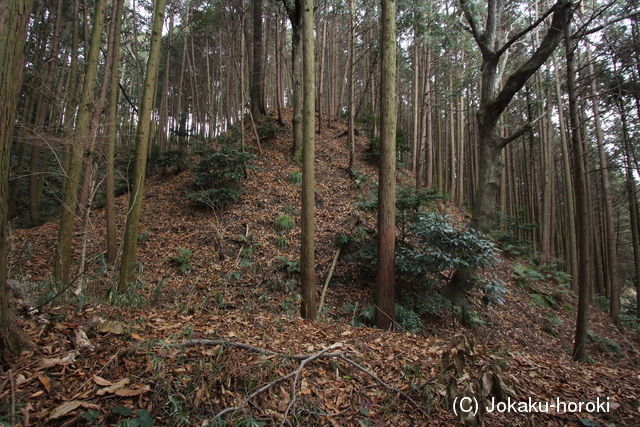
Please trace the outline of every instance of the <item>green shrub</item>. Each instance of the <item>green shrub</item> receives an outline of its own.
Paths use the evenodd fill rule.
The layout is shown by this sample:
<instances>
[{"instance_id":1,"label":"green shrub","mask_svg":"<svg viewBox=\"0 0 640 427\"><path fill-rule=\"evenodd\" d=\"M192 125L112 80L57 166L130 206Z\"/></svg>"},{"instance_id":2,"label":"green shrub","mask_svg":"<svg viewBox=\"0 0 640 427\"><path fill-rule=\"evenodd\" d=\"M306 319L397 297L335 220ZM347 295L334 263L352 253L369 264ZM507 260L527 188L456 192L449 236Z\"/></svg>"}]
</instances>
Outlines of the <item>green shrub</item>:
<instances>
[{"instance_id":1,"label":"green shrub","mask_svg":"<svg viewBox=\"0 0 640 427\"><path fill-rule=\"evenodd\" d=\"M282 126L279 125L277 121L272 118L267 117L264 121L256 125L256 131L258 135L261 140L268 140L272 138L279 132L282 130Z\"/></svg>"},{"instance_id":2,"label":"green shrub","mask_svg":"<svg viewBox=\"0 0 640 427\"><path fill-rule=\"evenodd\" d=\"M189 167L189 162L188 155L184 151L178 150L169 150L163 152L150 163L151 167L157 168L161 168L167 170L172 170L176 173L178 173L188 169Z\"/></svg>"},{"instance_id":3,"label":"green shrub","mask_svg":"<svg viewBox=\"0 0 640 427\"><path fill-rule=\"evenodd\" d=\"M299 273L300 271L300 261L299 259L291 260L287 257L283 256L277 256L276 258L281 264L281 269L285 270L288 274Z\"/></svg>"},{"instance_id":4,"label":"green shrub","mask_svg":"<svg viewBox=\"0 0 640 427\"><path fill-rule=\"evenodd\" d=\"M464 267L482 268L489 265L494 265L498 262L496 245L483 234L473 229L465 229L459 230L452 227L447 217L434 213L429 213L419 217L409 227L412 234L416 236L419 244L408 244L399 248L396 257L396 264L398 269L405 274L420 275L427 273L435 273L450 269L458 269Z\"/></svg>"},{"instance_id":5,"label":"green shrub","mask_svg":"<svg viewBox=\"0 0 640 427\"><path fill-rule=\"evenodd\" d=\"M221 145L219 150L214 150L210 145L199 146L196 155L198 159L192 170L192 187L200 191L189 194L188 198L215 209L238 200L243 192L243 187L241 182L245 177L245 169L253 167L249 164L256 158L252 154L227 145Z\"/></svg>"},{"instance_id":6,"label":"green shrub","mask_svg":"<svg viewBox=\"0 0 640 427\"><path fill-rule=\"evenodd\" d=\"M278 231L282 232L292 230L295 226L295 222L290 216L285 214L277 218L274 223L274 228Z\"/></svg>"},{"instance_id":7,"label":"green shrub","mask_svg":"<svg viewBox=\"0 0 640 427\"><path fill-rule=\"evenodd\" d=\"M530 233L539 225L532 223L527 223L525 219L526 213L521 209L519 217L499 213L499 221L495 225L495 229L492 233L494 240L498 242L502 250L514 256L531 257L533 250L533 241L520 238L519 235L525 233Z\"/></svg>"},{"instance_id":8,"label":"green shrub","mask_svg":"<svg viewBox=\"0 0 640 427\"><path fill-rule=\"evenodd\" d=\"M284 250L288 248L289 247L289 243L288 239L284 236L279 236L276 240L276 244L280 249Z\"/></svg>"},{"instance_id":9,"label":"green shrub","mask_svg":"<svg viewBox=\"0 0 640 427\"><path fill-rule=\"evenodd\" d=\"M588 341L595 342L605 351L612 353L619 354L623 351L618 343L609 338L600 336L590 331L587 331L587 337Z\"/></svg>"},{"instance_id":10,"label":"green shrub","mask_svg":"<svg viewBox=\"0 0 640 427\"><path fill-rule=\"evenodd\" d=\"M184 273L190 270L193 267L189 263L194 251L181 247L179 249L179 256L170 258L169 261L173 264L179 267L181 272Z\"/></svg>"},{"instance_id":11,"label":"green shrub","mask_svg":"<svg viewBox=\"0 0 640 427\"><path fill-rule=\"evenodd\" d=\"M298 185L302 183L302 173L299 171L295 171L290 174L289 181L291 184Z\"/></svg>"},{"instance_id":12,"label":"green shrub","mask_svg":"<svg viewBox=\"0 0 640 427\"><path fill-rule=\"evenodd\" d=\"M297 210L293 207L289 205L286 205L284 208L284 213L293 217L297 215Z\"/></svg>"},{"instance_id":13,"label":"green shrub","mask_svg":"<svg viewBox=\"0 0 640 427\"><path fill-rule=\"evenodd\" d=\"M397 283L397 302L406 309L414 312L420 316L439 316L452 309L451 302L442 295L436 288L437 282L425 276L418 279L414 279L401 276Z\"/></svg>"},{"instance_id":14,"label":"green shrub","mask_svg":"<svg viewBox=\"0 0 640 427\"><path fill-rule=\"evenodd\" d=\"M395 308L396 322L399 329L405 331L415 334L419 332L422 329L423 325L422 321L419 315L415 311L406 308L396 303Z\"/></svg>"},{"instance_id":15,"label":"green shrub","mask_svg":"<svg viewBox=\"0 0 640 427\"><path fill-rule=\"evenodd\" d=\"M238 201L244 192L244 188L239 185L233 185L220 188L212 188L192 193L187 195L187 198L195 201L203 205L210 207L215 210L215 209L223 207L231 203Z\"/></svg>"},{"instance_id":16,"label":"green shrub","mask_svg":"<svg viewBox=\"0 0 640 427\"><path fill-rule=\"evenodd\" d=\"M504 305L504 295L509 292L506 283L495 276L492 280L476 279L476 282L483 291L483 295L482 300L485 305L493 304L496 305Z\"/></svg>"}]
</instances>

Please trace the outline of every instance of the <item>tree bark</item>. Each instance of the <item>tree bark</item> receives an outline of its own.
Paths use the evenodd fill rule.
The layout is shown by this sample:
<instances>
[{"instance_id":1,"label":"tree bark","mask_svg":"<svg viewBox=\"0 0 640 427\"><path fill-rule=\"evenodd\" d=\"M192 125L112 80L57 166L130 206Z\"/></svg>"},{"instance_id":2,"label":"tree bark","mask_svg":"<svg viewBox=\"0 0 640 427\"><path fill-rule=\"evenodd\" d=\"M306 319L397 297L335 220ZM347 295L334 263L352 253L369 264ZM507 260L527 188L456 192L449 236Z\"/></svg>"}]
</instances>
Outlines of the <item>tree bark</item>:
<instances>
[{"instance_id":1,"label":"tree bark","mask_svg":"<svg viewBox=\"0 0 640 427\"><path fill-rule=\"evenodd\" d=\"M604 133L602 127L598 93L595 76L595 68L591 59L591 52L587 43L587 55L589 64L590 84L592 108L594 116L594 121L600 166L603 204L604 204L605 239L607 262L608 278L610 285L610 316L615 323L618 323L620 307L620 280L617 250L612 197L609 176L608 164L604 147Z\"/></svg>"},{"instance_id":2,"label":"tree bark","mask_svg":"<svg viewBox=\"0 0 640 427\"><path fill-rule=\"evenodd\" d=\"M376 307L374 317L376 326L382 329L388 329L392 327L395 321L395 237L396 233L395 214L396 184L395 178L396 158L396 21L396 5L394 0L382 0L381 25L381 41L382 61L380 81L380 119L381 123L378 201L378 216L377 273L375 303Z\"/></svg>"},{"instance_id":3,"label":"tree bark","mask_svg":"<svg viewBox=\"0 0 640 427\"><path fill-rule=\"evenodd\" d=\"M561 144L564 178L566 191L567 209L565 210L567 214L567 235L568 239L567 248L568 255L566 257L569 264L569 272L573 278L571 287L573 291L577 293L578 289L578 283L576 279L578 275L577 234L576 230L575 207L575 201L573 180L573 176L571 172L571 159L570 159L564 115L564 106L562 99L560 85L560 77L557 64L554 64L556 98L557 96L558 113L560 128Z\"/></svg>"},{"instance_id":4,"label":"tree bark","mask_svg":"<svg viewBox=\"0 0 640 427\"><path fill-rule=\"evenodd\" d=\"M349 2L350 22L348 47L349 53L347 58L348 64L348 89L349 93L348 98L348 133L349 155L349 171L353 171L355 162L355 86L354 82L355 78L355 59L355 0L350 0Z\"/></svg>"},{"instance_id":5,"label":"tree bark","mask_svg":"<svg viewBox=\"0 0 640 427\"><path fill-rule=\"evenodd\" d=\"M24 65L24 56L23 52L26 36L26 29L31 10L32 0L7 0L0 5L0 358L4 359L19 354L25 343L24 338L16 323L15 315L9 305L6 283L7 277L7 235L10 156L18 95L20 90Z\"/></svg>"},{"instance_id":6,"label":"tree bark","mask_svg":"<svg viewBox=\"0 0 640 427\"><path fill-rule=\"evenodd\" d=\"M294 161L298 161L302 158L303 130L303 101L302 76L303 72L302 57L302 0L282 0L290 20L292 28L292 74L293 96L293 117L292 119L294 144L293 149L293 157Z\"/></svg>"},{"instance_id":7,"label":"tree bark","mask_svg":"<svg viewBox=\"0 0 640 427\"><path fill-rule=\"evenodd\" d=\"M110 81L109 102L106 118L106 187L105 191L106 205L105 209L106 223L106 255L107 261L111 263L115 262L117 255L117 232L115 212L115 152L117 137L117 128L116 124L117 112L117 103L119 91L118 83L119 79L120 39L120 34L122 23L122 15L124 0L117 0L113 17L116 21L115 26L115 37L113 45L113 57L112 68L110 72Z\"/></svg>"},{"instance_id":8,"label":"tree bark","mask_svg":"<svg viewBox=\"0 0 640 427\"><path fill-rule=\"evenodd\" d=\"M565 41L567 77L573 158L575 175L574 180L576 208L577 210L576 223L578 250L578 276L573 278L579 283L578 299L578 308L573 353L571 358L575 361L584 361L586 357L586 339L588 318L590 279L589 272L589 241L587 191L586 182L586 175L583 146L580 130L581 125L579 115L574 57L575 49L572 37L571 25L568 23L565 27Z\"/></svg>"},{"instance_id":9,"label":"tree bark","mask_svg":"<svg viewBox=\"0 0 640 427\"><path fill-rule=\"evenodd\" d=\"M123 250L118 287L120 293L125 292L131 282L132 284L135 280L136 255L137 249L139 220L142 206L146 166L149 143L153 97L160 57L160 47L166 0L157 0L154 9L150 51L145 78L143 96L139 114L139 120L136 138L136 147L133 182L129 196L129 206L124 235Z\"/></svg>"},{"instance_id":10,"label":"tree bark","mask_svg":"<svg viewBox=\"0 0 640 427\"><path fill-rule=\"evenodd\" d=\"M94 95L94 86L97 74L98 59L105 13L105 0L96 0L94 22L89 49L87 56L82 90L79 101L79 108L70 149L69 167L67 171L64 188L63 203L58 238L58 246L54 266L53 276L56 281L66 283L69 278L71 263L74 220L76 215L77 195L84 156L83 157L84 142L87 137Z\"/></svg>"},{"instance_id":11,"label":"tree bark","mask_svg":"<svg viewBox=\"0 0 640 427\"><path fill-rule=\"evenodd\" d=\"M303 115L302 190L302 207L301 211L302 227L301 258L300 264L301 272L301 292L302 296L301 309L301 316L306 319L316 320L316 300L315 247L315 196L314 191L315 181L314 176L315 144L315 90L314 21L313 0L303 0L303 74L304 104Z\"/></svg>"},{"instance_id":12,"label":"tree bark","mask_svg":"<svg viewBox=\"0 0 640 427\"><path fill-rule=\"evenodd\" d=\"M263 49L263 24L262 20L263 0L253 0L253 60L252 79L251 102L251 111L255 120L265 114L265 107L263 101L264 88L263 81L264 66Z\"/></svg>"}]
</instances>

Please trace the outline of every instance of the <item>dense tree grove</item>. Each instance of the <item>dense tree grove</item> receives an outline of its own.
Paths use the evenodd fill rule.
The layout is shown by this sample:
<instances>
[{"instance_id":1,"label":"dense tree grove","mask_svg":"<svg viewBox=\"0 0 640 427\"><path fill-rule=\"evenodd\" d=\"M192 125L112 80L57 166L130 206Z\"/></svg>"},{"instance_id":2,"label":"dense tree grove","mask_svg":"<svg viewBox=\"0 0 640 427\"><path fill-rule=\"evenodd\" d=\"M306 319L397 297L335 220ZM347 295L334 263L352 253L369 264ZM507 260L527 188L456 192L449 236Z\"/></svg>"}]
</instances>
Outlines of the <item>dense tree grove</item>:
<instances>
[{"instance_id":1,"label":"dense tree grove","mask_svg":"<svg viewBox=\"0 0 640 427\"><path fill-rule=\"evenodd\" d=\"M640 19L637 0L604 2L473 0L450 2L417 1L311 0L169 0L165 9L164 0L34 0L23 41L18 24L29 2L9 1L10 6L0 6L0 56L12 55L4 46L25 42L25 59L12 69L17 57L0 64L2 100L14 98L15 110L1 116L3 149L11 147L10 165L3 168L2 223L28 228L61 217L54 277L67 284L83 273L70 263L74 219L86 220L89 210L106 205L109 217L105 249L109 263L118 260L113 212L114 196L129 192L132 199L122 266L121 292L135 279L136 214L147 168L167 168L198 145L240 127L243 150L249 139L260 149L257 127L268 115L293 128L292 160L304 159L306 231L303 243L313 245L313 136L342 116L350 121L349 142L353 148L356 130L367 136L380 156L380 242L379 254L393 271L394 212L396 166L413 174L418 189L438 189L470 212L470 226L491 236L506 252L517 253L570 273L581 301L574 359L582 359L589 301L600 295L608 300L612 319L617 323L623 314L620 301L637 293L636 316L640 317L640 236L638 205L640 113ZM393 320L393 281L386 268L380 275L377 323L387 328ZM313 247L303 255L306 292L302 315L315 319ZM463 298L473 272L464 267L454 275L448 293L455 299ZM20 89L14 96L5 88L9 82ZM293 109L289 124L282 111ZM304 19L315 20L314 30Z\"/></svg>"}]
</instances>

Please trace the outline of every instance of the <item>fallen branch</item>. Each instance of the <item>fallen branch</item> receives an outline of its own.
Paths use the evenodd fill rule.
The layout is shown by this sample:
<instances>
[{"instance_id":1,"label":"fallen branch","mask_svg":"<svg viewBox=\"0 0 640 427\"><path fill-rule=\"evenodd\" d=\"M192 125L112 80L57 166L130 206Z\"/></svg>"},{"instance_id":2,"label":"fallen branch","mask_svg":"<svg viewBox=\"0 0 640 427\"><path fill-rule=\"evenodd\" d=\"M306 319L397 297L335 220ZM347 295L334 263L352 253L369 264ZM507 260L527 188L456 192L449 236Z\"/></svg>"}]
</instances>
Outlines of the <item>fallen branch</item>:
<instances>
[{"instance_id":1,"label":"fallen branch","mask_svg":"<svg viewBox=\"0 0 640 427\"><path fill-rule=\"evenodd\" d=\"M308 358L303 360L298 368L294 373L295 374L294 381L292 389L292 396L291 401L287 407L283 416L283 420L280 425L283 426L287 418L289 411L293 408L295 408L296 399L296 391L298 379L302 370L307 363L319 358L324 354L326 354L330 350L342 346L342 343L334 343L334 344L324 349ZM340 355L339 358L344 356Z\"/></svg>"},{"instance_id":2,"label":"fallen branch","mask_svg":"<svg viewBox=\"0 0 640 427\"><path fill-rule=\"evenodd\" d=\"M423 408L417 403L409 396L400 390L396 388L389 385L383 381L372 372L368 370L360 365L341 354L336 357L348 363L357 368L357 369L373 378L373 379L386 389L399 394L408 401L415 407L419 410L422 415L427 416L427 415Z\"/></svg>"},{"instance_id":3,"label":"fallen branch","mask_svg":"<svg viewBox=\"0 0 640 427\"><path fill-rule=\"evenodd\" d=\"M310 355L303 355L307 357L303 360L297 370L273 381L262 387L247 397L238 405L234 407L228 408L218 413L214 418L214 420L221 417L227 413L242 409L248 402L261 393L269 389L275 385L290 378L295 376L294 385L294 396L291 401L295 402L295 388L299 375L306 363L310 362L323 356L328 357L327 352L332 349L342 346L342 343L334 343L334 344L324 349L317 353ZM270 351L251 346L247 346L253 349L262 350L265 354L274 353ZM288 406L284 416L285 421L289 408ZM238 348L245 348L244 346Z\"/></svg>"},{"instance_id":4,"label":"fallen branch","mask_svg":"<svg viewBox=\"0 0 640 427\"><path fill-rule=\"evenodd\" d=\"M159 345L163 345L172 348L192 347L199 346L209 346L224 345L251 351L256 353L263 354L270 356L279 356L296 360L305 360L316 355L314 354L310 355L306 354L291 355L284 353L280 353L243 343L230 341L202 339L192 339L181 343L175 344L159 343ZM324 358L335 357L342 354L342 352L337 353L325 353L320 356Z\"/></svg>"},{"instance_id":5,"label":"fallen branch","mask_svg":"<svg viewBox=\"0 0 640 427\"><path fill-rule=\"evenodd\" d=\"M322 312L323 307L328 286L334 272L342 247L339 247L336 251L333 260L332 265L326 279L324 284L323 289L321 296L318 312Z\"/></svg>"},{"instance_id":6,"label":"fallen branch","mask_svg":"<svg viewBox=\"0 0 640 427\"><path fill-rule=\"evenodd\" d=\"M295 376L292 394L292 400L287 407L284 415L284 419L281 425L284 425L288 413L295 404L296 396L297 380L305 365L314 360L322 358L336 358L344 361L371 377L379 384L390 392L397 393L414 406L423 416L428 416L423 408L409 396L400 390L387 384L372 372L346 357L343 352L328 352L343 345L340 343L335 343L328 347L314 354L305 354L291 355L280 353L243 343L219 340L197 339L193 339L177 344L158 343L171 348L180 348L200 346L207 346L226 345L270 356L279 356L301 361L300 366L294 371L265 385L247 397L237 406L226 409L217 414L214 418L218 418L230 412L244 408L248 402L261 393L280 383Z\"/></svg>"}]
</instances>

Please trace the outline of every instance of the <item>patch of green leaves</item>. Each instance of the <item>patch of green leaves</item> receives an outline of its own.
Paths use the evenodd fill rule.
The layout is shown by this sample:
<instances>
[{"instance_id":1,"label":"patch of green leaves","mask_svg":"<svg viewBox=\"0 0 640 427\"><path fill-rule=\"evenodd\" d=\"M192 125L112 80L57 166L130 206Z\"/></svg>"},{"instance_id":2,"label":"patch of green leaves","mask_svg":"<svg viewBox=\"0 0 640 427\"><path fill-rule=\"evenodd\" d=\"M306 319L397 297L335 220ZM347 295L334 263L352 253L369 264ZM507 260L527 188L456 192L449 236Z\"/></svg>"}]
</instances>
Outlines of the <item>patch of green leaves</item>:
<instances>
[{"instance_id":1,"label":"patch of green leaves","mask_svg":"<svg viewBox=\"0 0 640 427\"><path fill-rule=\"evenodd\" d=\"M596 342L604 351L611 353L620 354L622 350L619 344L611 339L607 337L603 337L596 334L590 331L587 331L587 337L588 341Z\"/></svg>"},{"instance_id":2,"label":"patch of green leaves","mask_svg":"<svg viewBox=\"0 0 640 427\"><path fill-rule=\"evenodd\" d=\"M282 126L278 124L277 121L270 117L266 117L264 121L256 125L256 131L258 135L261 140L267 140L273 138L276 134L282 130Z\"/></svg>"},{"instance_id":3,"label":"patch of green leaves","mask_svg":"<svg viewBox=\"0 0 640 427\"><path fill-rule=\"evenodd\" d=\"M292 230L295 226L295 222L291 217L291 216L285 214L279 217L275 220L274 225L275 230L280 232L284 232Z\"/></svg>"},{"instance_id":4,"label":"patch of green leaves","mask_svg":"<svg viewBox=\"0 0 640 427\"><path fill-rule=\"evenodd\" d=\"M204 144L199 146L196 152L197 161L192 170L192 186L199 191L189 194L188 198L215 209L220 208L239 199L244 190L241 182L245 177L245 170L253 168L251 163L255 159L254 155L230 145L223 145L217 150L210 146Z\"/></svg>"},{"instance_id":5,"label":"patch of green leaves","mask_svg":"<svg viewBox=\"0 0 640 427\"><path fill-rule=\"evenodd\" d=\"M174 265L178 266L181 272L185 273L193 268L189 263L194 251L181 247L179 249L179 256L170 258L169 261Z\"/></svg>"},{"instance_id":6,"label":"patch of green leaves","mask_svg":"<svg viewBox=\"0 0 640 427\"><path fill-rule=\"evenodd\" d=\"M481 268L497 264L497 246L483 234L473 229L457 229L452 226L449 218L435 213L428 213L420 217L408 227L417 240L417 244L408 244L399 248L396 258L397 269L405 274L420 275L430 272L434 273L449 269L458 269L464 267Z\"/></svg>"},{"instance_id":7,"label":"patch of green leaves","mask_svg":"<svg viewBox=\"0 0 640 427\"><path fill-rule=\"evenodd\" d=\"M291 173L289 177L289 182L294 185L298 185L302 183L302 173L299 171L295 171Z\"/></svg>"},{"instance_id":8,"label":"patch of green leaves","mask_svg":"<svg viewBox=\"0 0 640 427\"><path fill-rule=\"evenodd\" d=\"M397 326L400 330L409 332L415 334L419 332L423 327L423 323L421 319L419 314L412 310L404 307L396 303L395 308L396 322Z\"/></svg>"},{"instance_id":9,"label":"patch of green leaves","mask_svg":"<svg viewBox=\"0 0 640 427\"><path fill-rule=\"evenodd\" d=\"M122 307L131 307L138 308L146 305L146 300L141 294L144 283L138 279L134 282L129 284L124 292L118 292L117 284L114 284L107 289L106 295L106 299L109 304Z\"/></svg>"},{"instance_id":10,"label":"patch of green leaves","mask_svg":"<svg viewBox=\"0 0 640 427\"><path fill-rule=\"evenodd\" d=\"M276 259L281 262L281 268L285 270L288 274L299 273L300 271L300 261L299 259L291 260L287 257L283 256L277 256Z\"/></svg>"},{"instance_id":11,"label":"patch of green leaves","mask_svg":"<svg viewBox=\"0 0 640 427\"><path fill-rule=\"evenodd\" d=\"M130 408L120 405L112 409L112 412L126 418L117 425L120 427L154 427L154 421L150 414L147 410L143 409L137 410L136 413L137 418L131 418L133 412Z\"/></svg>"},{"instance_id":12,"label":"patch of green leaves","mask_svg":"<svg viewBox=\"0 0 640 427\"><path fill-rule=\"evenodd\" d=\"M490 280L476 279L476 284L481 288L483 293L482 300L485 305L493 304L494 305L504 305L504 297L509 291L505 282L496 277Z\"/></svg>"},{"instance_id":13,"label":"patch of green leaves","mask_svg":"<svg viewBox=\"0 0 640 427\"><path fill-rule=\"evenodd\" d=\"M282 250L284 250L288 248L289 247L289 243L288 239L284 236L279 236L276 240L276 246Z\"/></svg>"}]
</instances>

